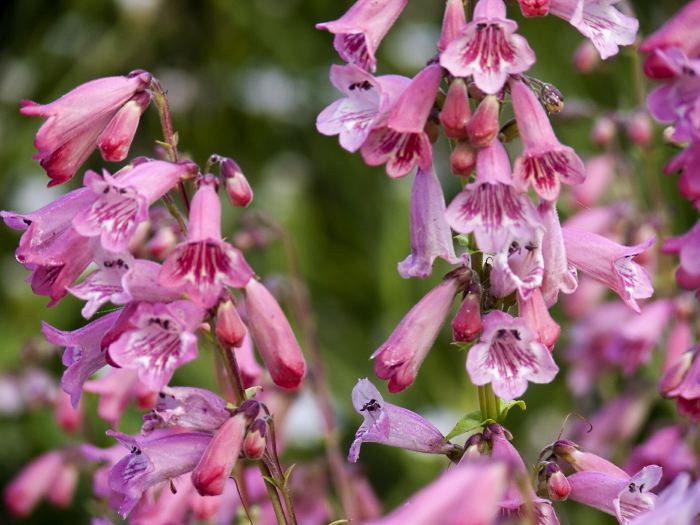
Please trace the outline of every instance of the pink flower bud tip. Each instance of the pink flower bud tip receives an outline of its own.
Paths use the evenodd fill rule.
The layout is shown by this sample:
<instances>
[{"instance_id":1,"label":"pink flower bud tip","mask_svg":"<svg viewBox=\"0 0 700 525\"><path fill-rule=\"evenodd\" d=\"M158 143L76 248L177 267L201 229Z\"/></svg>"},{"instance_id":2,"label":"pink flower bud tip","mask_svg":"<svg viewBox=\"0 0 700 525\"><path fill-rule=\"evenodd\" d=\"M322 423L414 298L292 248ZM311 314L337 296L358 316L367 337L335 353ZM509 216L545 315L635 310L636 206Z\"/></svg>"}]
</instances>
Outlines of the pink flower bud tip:
<instances>
[{"instance_id":1,"label":"pink flower bud tip","mask_svg":"<svg viewBox=\"0 0 700 525\"><path fill-rule=\"evenodd\" d=\"M594 45L589 40L585 40L576 50L573 59L574 65L577 71L582 74L586 74L592 72L597 67L600 62L600 57Z\"/></svg>"},{"instance_id":2,"label":"pink flower bud tip","mask_svg":"<svg viewBox=\"0 0 700 525\"><path fill-rule=\"evenodd\" d=\"M487 95L479 104L473 116L467 125L466 128L470 143L477 148L481 148L488 147L496 137L499 131L499 120L500 104L497 97L493 95Z\"/></svg>"},{"instance_id":3,"label":"pink flower bud tip","mask_svg":"<svg viewBox=\"0 0 700 525\"><path fill-rule=\"evenodd\" d=\"M459 176L466 177L470 175L476 166L476 152L467 141L459 141L450 155L449 159L452 172L454 175Z\"/></svg>"},{"instance_id":4,"label":"pink flower bud tip","mask_svg":"<svg viewBox=\"0 0 700 525\"><path fill-rule=\"evenodd\" d=\"M217 312L216 333L217 337L223 344L229 347L240 347L247 332L238 312L232 301L228 300L219 304Z\"/></svg>"},{"instance_id":5,"label":"pink flower bud tip","mask_svg":"<svg viewBox=\"0 0 700 525\"><path fill-rule=\"evenodd\" d=\"M522 14L526 17L536 17L545 16L549 13L550 5L550 0L518 0Z\"/></svg>"},{"instance_id":6,"label":"pink flower bud tip","mask_svg":"<svg viewBox=\"0 0 700 525\"><path fill-rule=\"evenodd\" d=\"M265 421L261 419L256 419L251 425L244 439L243 446L243 452L246 457L250 459L260 459L264 454L266 446L266 435L267 429Z\"/></svg>"},{"instance_id":7,"label":"pink flower bud tip","mask_svg":"<svg viewBox=\"0 0 700 525\"><path fill-rule=\"evenodd\" d=\"M466 125L468 124L471 116L467 86L465 81L460 78L455 78L450 85L442 110L439 115L440 121L448 137L462 139L467 137Z\"/></svg>"},{"instance_id":8,"label":"pink flower bud tip","mask_svg":"<svg viewBox=\"0 0 700 525\"><path fill-rule=\"evenodd\" d=\"M226 192L230 202L234 206L244 208L248 206L253 201L253 192L246 178L237 163L231 159L224 159L221 164L221 173L224 178Z\"/></svg>"},{"instance_id":9,"label":"pink flower bud tip","mask_svg":"<svg viewBox=\"0 0 700 525\"><path fill-rule=\"evenodd\" d=\"M631 115L626 124L626 132L629 139L635 144L642 147L647 147L651 141L653 133L653 126L649 114L643 111L637 111Z\"/></svg>"},{"instance_id":10,"label":"pink flower bud tip","mask_svg":"<svg viewBox=\"0 0 700 525\"><path fill-rule=\"evenodd\" d=\"M610 145L615 138L617 131L617 126L614 120L609 116L602 116L595 120L591 133L591 140L597 145L601 147L606 147Z\"/></svg>"},{"instance_id":11,"label":"pink flower bud tip","mask_svg":"<svg viewBox=\"0 0 700 525\"><path fill-rule=\"evenodd\" d=\"M471 342L477 337L481 330L480 294L469 292L463 300L456 315L451 323L453 334L453 340L460 342Z\"/></svg>"}]
</instances>

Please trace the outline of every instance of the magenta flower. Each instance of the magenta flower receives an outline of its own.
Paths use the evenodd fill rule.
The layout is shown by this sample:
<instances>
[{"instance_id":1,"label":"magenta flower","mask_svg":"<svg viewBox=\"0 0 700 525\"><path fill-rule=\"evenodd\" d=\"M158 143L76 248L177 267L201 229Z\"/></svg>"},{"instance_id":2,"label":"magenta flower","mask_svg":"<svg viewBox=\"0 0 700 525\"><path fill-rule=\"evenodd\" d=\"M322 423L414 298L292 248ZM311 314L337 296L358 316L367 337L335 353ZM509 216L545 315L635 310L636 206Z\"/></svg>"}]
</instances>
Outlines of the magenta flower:
<instances>
[{"instance_id":1,"label":"magenta flower","mask_svg":"<svg viewBox=\"0 0 700 525\"><path fill-rule=\"evenodd\" d=\"M112 312L72 332L61 331L42 321L42 333L50 343L60 346L65 347L62 360L63 365L67 367L61 379L61 388L70 395L73 407L77 407L85 381L94 373L107 364L104 350L102 346L102 340L106 332L112 327L119 316L121 312Z\"/></svg>"},{"instance_id":2,"label":"magenta flower","mask_svg":"<svg viewBox=\"0 0 700 525\"><path fill-rule=\"evenodd\" d=\"M562 145L555 136L547 115L535 94L521 81L512 81L511 85L512 103L524 149L523 153L516 159L513 174L516 185L524 191L531 185L540 198L551 201L556 200L559 194L561 181L568 184L579 184L585 180L584 164L572 148Z\"/></svg>"},{"instance_id":3,"label":"magenta flower","mask_svg":"<svg viewBox=\"0 0 700 525\"><path fill-rule=\"evenodd\" d=\"M551 307L556 303L560 291L567 295L575 292L578 286L578 281L576 269L569 265L563 240L562 231L555 204L547 201L541 201L538 211L545 231L542 243L542 252L544 264L544 270L541 290L546 306Z\"/></svg>"},{"instance_id":4,"label":"magenta flower","mask_svg":"<svg viewBox=\"0 0 700 525\"><path fill-rule=\"evenodd\" d=\"M346 97L333 102L318 115L316 126L319 132L328 136L339 135L340 145L348 151L355 152L363 145L373 128L393 105L410 81L408 78L396 75L388 75L377 77L352 64L345 65L331 65L330 82Z\"/></svg>"},{"instance_id":5,"label":"magenta flower","mask_svg":"<svg viewBox=\"0 0 700 525\"><path fill-rule=\"evenodd\" d=\"M114 465L109 472L109 486L115 492L123 495L123 499L119 505L118 512L124 518L131 512L147 490L193 470L196 466L212 439L210 434L195 432L160 435L150 438L131 436L112 431L107 431L108 435L117 439L130 452Z\"/></svg>"},{"instance_id":6,"label":"magenta flower","mask_svg":"<svg viewBox=\"0 0 700 525\"><path fill-rule=\"evenodd\" d=\"M99 398L97 413L99 417L110 424L112 428L117 428L124 413L131 402L135 400L139 409L147 409L152 405L156 392L140 381L136 370L125 368L121 369L109 368L106 373L94 380L87 381L84 386L85 391L97 394Z\"/></svg>"},{"instance_id":7,"label":"magenta flower","mask_svg":"<svg viewBox=\"0 0 700 525\"><path fill-rule=\"evenodd\" d=\"M524 320L526 324L535 334L538 341L546 346L551 351L559 337L561 331L560 327L551 316L543 298L541 290L537 288L529 294L528 298L523 298L519 293L517 296L518 312L520 317Z\"/></svg>"},{"instance_id":8,"label":"magenta flower","mask_svg":"<svg viewBox=\"0 0 700 525\"><path fill-rule=\"evenodd\" d=\"M462 32L467 26L465 8L464 3L460 0L447 0L444 13L440 38L437 45L439 52L444 52L448 45L454 40L459 37Z\"/></svg>"},{"instance_id":9,"label":"magenta flower","mask_svg":"<svg viewBox=\"0 0 700 525\"><path fill-rule=\"evenodd\" d=\"M506 151L502 144L496 140L488 147L480 150L477 155L476 180L468 185L449 205L445 216L448 223L454 230L463 234L474 233L478 248L487 253L498 253L508 246L518 230L537 228L540 223L535 209L527 195L517 192L512 184L510 165Z\"/></svg>"},{"instance_id":10,"label":"magenta flower","mask_svg":"<svg viewBox=\"0 0 700 525\"><path fill-rule=\"evenodd\" d=\"M187 241L178 245L165 261L159 276L159 282L166 287L184 290L194 303L204 308L209 308L216 304L225 286L244 288L254 273L239 250L221 239L221 204L214 187L206 182L202 182L191 203Z\"/></svg>"},{"instance_id":11,"label":"magenta flower","mask_svg":"<svg viewBox=\"0 0 700 525\"><path fill-rule=\"evenodd\" d=\"M550 0L550 8L549 13L565 20L591 41L600 54L601 58L606 59L618 53L619 46L626 46L634 43L639 26L638 19L623 14L613 6L620 0Z\"/></svg>"},{"instance_id":12,"label":"magenta flower","mask_svg":"<svg viewBox=\"0 0 700 525\"><path fill-rule=\"evenodd\" d=\"M352 400L355 410L364 417L364 421L357 431L349 452L348 461L355 463L359 457L361 444L365 442L372 442L419 452L437 454L445 454L454 449L453 445L446 441L442 433L431 423L419 415L407 409L385 402L382 396L370 381L365 378L359 380L352 392Z\"/></svg>"},{"instance_id":13,"label":"magenta flower","mask_svg":"<svg viewBox=\"0 0 700 525\"><path fill-rule=\"evenodd\" d=\"M122 252L128 250L128 245L136 230L137 226L149 218L148 209L155 202L161 198L181 180L194 175L198 169L194 163L187 161L180 163L173 163L162 161L145 161L122 170L113 176L104 170L102 176L93 171L87 171L84 178L84 185L94 193L96 198L92 205L81 210L72 221L73 226L78 233L87 237L100 237L101 244L107 250L114 252Z\"/></svg>"},{"instance_id":14,"label":"magenta flower","mask_svg":"<svg viewBox=\"0 0 700 525\"><path fill-rule=\"evenodd\" d=\"M109 347L109 356L111 361L118 366L138 370L139 378L152 389L158 391L169 382L176 368L194 359L197 354L197 341L195 333L205 314L203 309L187 301L182 300L167 304L157 303L140 303L129 319L130 326Z\"/></svg>"},{"instance_id":15,"label":"magenta flower","mask_svg":"<svg viewBox=\"0 0 700 525\"><path fill-rule=\"evenodd\" d=\"M409 0L357 0L355 4L340 18L334 21L317 24L316 29L326 30L334 34L334 47L344 61L374 72L376 68L376 61L375 54L383 38L396 21L407 4Z\"/></svg>"},{"instance_id":16,"label":"magenta flower","mask_svg":"<svg viewBox=\"0 0 700 525\"><path fill-rule=\"evenodd\" d=\"M16 516L23 517L28 516L43 498L51 498L51 494L59 489L72 487L65 487L66 480L61 479L65 466L65 453L59 450L55 450L39 456L26 465L14 479L4 489L4 500L7 510ZM72 499L72 489L71 491L67 503Z\"/></svg>"},{"instance_id":17,"label":"magenta flower","mask_svg":"<svg viewBox=\"0 0 700 525\"><path fill-rule=\"evenodd\" d=\"M189 387L164 387L158 395L152 410L143 416L142 434L147 435L160 428L177 427L195 431L214 432L229 419L231 414L226 407L226 402L218 396L205 389Z\"/></svg>"},{"instance_id":18,"label":"magenta flower","mask_svg":"<svg viewBox=\"0 0 700 525\"><path fill-rule=\"evenodd\" d=\"M146 91L151 82L151 74L138 69L127 76L101 78L81 85L50 104L42 105L29 101L24 101L20 112L25 115L47 117L36 136L35 145L38 151L35 157L46 171L51 180L49 186L59 184L71 179L95 148L99 147L105 160L120 161L126 157L138 122L138 117L148 104L150 97Z\"/></svg>"},{"instance_id":19,"label":"magenta flower","mask_svg":"<svg viewBox=\"0 0 700 525\"><path fill-rule=\"evenodd\" d=\"M675 274L679 285L683 288L691 290L700 288L700 220L689 231L682 235L665 239L662 249L664 253L679 254L680 266Z\"/></svg>"},{"instance_id":20,"label":"magenta flower","mask_svg":"<svg viewBox=\"0 0 700 525\"><path fill-rule=\"evenodd\" d=\"M439 115L440 122L448 138L453 138L462 139L467 138L467 126L471 118L471 109L469 103L468 87L464 79L458 78L454 78L450 83L446 97ZM456 0L459 5L459 9L463 11L461 0Z\"/></svg>"},{"instance_id":21,"label":"magenta flower","mask_svg":"<svg viewBox=\"0 0 700 525\"><path fill-rule=\"evenodd\" d=\"M439 65L431 64L418 73L404 90L385 118L380 124L376 125L362 146L361 153L364 160L370 166L386 165L386 172L391 177L398 178L406 175L417 165L424 170L429 170L432 164L432 148L424 127L434 103L442 76L442 71Z\"/></svg>"},{"instance_id":22,"label":"magenta flower","mask_svg":"<svg viewBox=\"0 0 700 525\"><path fill-rule=\"evenodd\" d=\"M524 37L514 34L518 26L515 22L506 18L506 7L503 0L479 0L474 10L473 20L466 26L459 37L451 41L440 57L440 62L453 76L460 77L473 76L476 86L487 94L496 94L502 89L509 76L527 71L535 62L535 55Z\"/></svg>"},{"instance_id":23,"label":"magenta flower","mask_svg":"<svg viewBox=\"0 0 700 525\"><path fill-rule=\"evenodd\" d=\"M375 372L380 379L389 379L388 390L393 393L401 391L412 384L419 368L436 339L449 314L455 296L460 289L459 278L447 278L425 295L405 316L388 339L370 357L375 360Z\"/></svg>"},{"instance_id":24,"label":"magenta flower","mask_svg":"<svg viewBox=\"0 0 700 525\"><path fill-rule=\"evenodd\" d=\"M633 261L634 257L643 252L654 244L655 238L653 237L642 243L629 247L618 244L602 236L573 228L563 227L562 232L568 260L574 266L607 286L618 294L626 304L636 312L641 311L636 300L648 298L654 293L650 276L644 268Z\"/></svg>"},{"instance_id":25,"label":"magenta flower","mask_svg":"<svg viewBox=\"0 0 700 525\"><path fill-rule=\"evenodd\" d=\"M700 422L700 357L700 346L696 345L681 355L669 368L665 369L659 383L659 389L665 397L676 399L679 413L695 422Z\"/></svg>"},{"instance_id":26,"label":"magenta flower","mask_svg":"<svg viewBox=\"0 0 700 525\"><path fill-rule=\"evenodd\" d=\"M671 485L661 492L655 502L654 508L636 517L631 521L629 525L692 525L697 522L697 517L700 512L700 482L696 481L691 486L691 477L686 473L681 473L675 479Z\"/></svg>"},{"instance_id":27,"label":"magenta flower","mask_svg":"<svg viewBox=\"0 0 700 525\"><path fill-rule=\"evenodd\" d=\"M425 278L431 274L434 260L439 257L452 264L457 264L461 261L455 254L451 231L445 219L445 204L442 188L433 168L427 172L419 168L412 188L411 199L410 223L411 241L411 253L408 257L398 264L398 272L404 278L416 277Z\"/></svg>"},{"instance_id":28,"label":"magenta flower","mask_svg":"<svg viewBox=\"0 0 700 525\"><path fill-rule=\"evenodd\" d=\"M538 342L534 333L530 330L522 319L512 317L504 312L493 311L483 317L483 330L480 342L469 351L467 362L467 370L472 382L477 385L492 383L494 392L501 398L509 400L516 399L526 391L528 381L536 383L548 383L552 381L559 370L546 346Z\"/></svg>"}]
</instances>

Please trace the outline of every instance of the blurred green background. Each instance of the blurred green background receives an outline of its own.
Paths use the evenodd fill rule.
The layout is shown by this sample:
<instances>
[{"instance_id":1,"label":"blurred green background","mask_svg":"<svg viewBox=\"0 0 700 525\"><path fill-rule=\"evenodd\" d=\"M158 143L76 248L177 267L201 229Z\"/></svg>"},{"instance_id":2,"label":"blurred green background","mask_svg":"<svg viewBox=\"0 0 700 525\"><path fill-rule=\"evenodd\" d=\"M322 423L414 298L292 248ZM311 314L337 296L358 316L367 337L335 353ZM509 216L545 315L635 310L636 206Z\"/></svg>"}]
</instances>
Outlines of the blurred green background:
<instances>
[{"instance_id":1,"label":"blurred green background","mask_svg":"<svg viewBox=\"0 0 700 525\"><path fill-rule=\"evenodd\" d=\"M337 96L327 78L329 65L340 62L328 33L315 31L314 23L338 18L352 2L319 0L75 0L53 1L15 0L0 6L0 209L32 211L68 189L63 187L46 190L47 177L33 159L32 139L41 121L19 116L18 109L21 98L47 103L79 84L97 77L122 74L138 68L152 71L169 90L181 149L202 165L212 152L236 158L255 189L254 210L265 210L290 231L300 256L300 269L309 287L335 402L341 419L344 451L360 421L350 405L350 391L358 377L374 377L368 355L384 341L404 313L448 270L440 263L429 281L402 281L395 267L408 253L408 202L412 177L391 181L380 168L366 168L360 157L341 150L336 139L317 135L314 124L317 113ZM509 9L539 58L531 74L556 85L568 101L578 99L592 103L593 112L634 107L633 62L629 49L583 78L572 67L572 54L584 38L564 22L556 18L523 20L515 4ZM27 341L38 336L41 318L65 330L80 327L79 302L70 296L48 311L45 299L33 297L13 254L19 235L0 227L0 371L13 375L28 365ZM425 363L414 385L390 401L416 409L447 431L460 415L476 408L475 394L464 370L464 355L449 344L447 329ZM411 77L434 53L443 7L442 0L413 0L380 48L378 73L401 73ZM445 461L370 444L363 447L361 461L387 508L394 507L444 468ZM562 373L553 385L530 387L525 397L529 408L525 416L514 411L509 426L527 462L534 462L537 450L554 439L566 414L580 403L567 393ZM32 456L73 439L57 430L50 408L0 417L0 487ZM87 523L89 480L82 479L78 503L70 510L56 510L43 504L26 523ZM589 140L589 118L555 123L560 139L586 156L596 152ZM648 34L680 6L680 1L654 2L633 1L644 34ZM173 383L215 387L210 355L202 350L200 360L181 369ZM273 244L269 250L248 254L258 274L268 277L288 271L282 247ZM156 111L147 111L130 154L150 154L159 130ZM558 508L562 523L601 524L615 521L571 503ZM435 155L448 202L460 187L447 168L445 145L442 140ZM303 411L295 424L314 437L317 419ZM322 451L318 440L300 441L296 448L308 455ZM91 417L87 429L102 444L105 424ZM121 426L127 431L136 431L140 415L133 411ZM229 211L224 234L233 235L239 215ZM60 359L54 355L44 361L57 377L61 372ZM83 168L100 168L104 163L95 155ZM665 150L653 160L656 170L671 152ZM688 218L679 212L674 229L681 231ZM95 397L87 394L86 412L94 413ZM675 193L673 180L663 182L670 199ZM15 523L0 509L0 523ZM81 183L78 175L70 187Z\"/></svg>"}]
</instances>

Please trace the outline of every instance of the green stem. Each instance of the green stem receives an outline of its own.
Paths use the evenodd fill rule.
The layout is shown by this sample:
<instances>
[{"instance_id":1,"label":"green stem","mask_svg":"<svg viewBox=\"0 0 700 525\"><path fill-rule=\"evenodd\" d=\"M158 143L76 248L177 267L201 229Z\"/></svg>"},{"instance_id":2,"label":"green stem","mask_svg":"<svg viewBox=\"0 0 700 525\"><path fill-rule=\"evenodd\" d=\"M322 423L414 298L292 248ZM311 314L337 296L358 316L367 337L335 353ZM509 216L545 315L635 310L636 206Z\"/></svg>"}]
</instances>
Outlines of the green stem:
<instances>
[{"instance_id":1,"label":"green stem","mask_svg":"<svg viewBox=\"0 0 700 525\"><path fill-rule=\"evenodd\" d=\"M262 474L266 477L265 482L266 489L270 498L277 521L279 525L290 525L284 513L279 495L275 486L272 485L268 479L270 480L274 479L272 473L268 467L263 461L258 462Z\"/></svg>"},{"instance_id":2,"label":"green stem","mask_svg":"<svg viewBox=\"0 0 700 525\"><path fill-rule=\"evenodd\" d=\"M479 399L479 404L482 417L482 420L490 419L496 421L497 421L500 414L500 400L493 391L491 384L490 383L485 385L477 387Z\"/></svg>"}]
</instances>

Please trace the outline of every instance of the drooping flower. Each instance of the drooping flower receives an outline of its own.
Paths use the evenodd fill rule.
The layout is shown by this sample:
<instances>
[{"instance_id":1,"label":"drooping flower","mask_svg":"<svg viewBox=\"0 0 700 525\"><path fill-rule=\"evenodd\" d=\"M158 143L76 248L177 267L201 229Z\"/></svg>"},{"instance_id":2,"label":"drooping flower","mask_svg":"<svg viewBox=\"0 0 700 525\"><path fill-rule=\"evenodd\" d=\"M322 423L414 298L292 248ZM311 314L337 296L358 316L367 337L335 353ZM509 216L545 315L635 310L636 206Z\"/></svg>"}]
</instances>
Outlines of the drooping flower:
<instances>
[{"instance_id":1,"label":"drooping flower","mask_svg":"<svg viewBox=\"0 0 700 525\"><path fill-rule=\"evenodd\" d=\"M376 61L375 54L383 38L395 22L407 4L409 0L357 0L355 4L340 18L334 21L317 24L316 29L326 30L334 34L334 47L340 56L347 62L371 71L376 70Z\"/></svg>"},{"instance_id":2,"label":"drooping flower","mask_svg":"<svg viewBox=\"0 0 700 525\"><path fill-rule=\"evenodd\" d=\"M218 396L205 389L189 387L164 387L159 393L152 410L143 416L142 434L147 435L160 428L178 427L196 431L211 432L216 431L231 415L226 406L226 402Z\"/></svg>"},{"instance_id":3,"label":"drooping flower","mask_svg":"<svg viewBox=\"0 0 700 525\"><path fill-rule=\"evenodd\" d=\"M346 65L331 65L330 81L345 97L332 103L319 114L316 123L317 130L324 135L339 135L340 145L348 151L355 152L363 145L373 128L393 105L411 80L400 75L387 75L376 77L351 63Z\"/></svg>"},{"instance_id":4,"label":"drooping flower","mask_svg":"<svg viewBox=\"0 0 700 525\"><path fill-rule=\"evenodd\" d=\"M109 356L112 362L119 366L138 370L140 379L153 390L158 391L168 383L177 367L194 359L197 354L196 331L204 315L204 310L188 301L181 300L167 304L159 303L140 303L128 321L130 326L109 346Z\"/></svg>"},{"instance_id":5,"label":"drooping flower","mask_svg":"<svg viewBox=\"0 0 700 525\"><path fill-rule=\"evenodd\" d=\"M94 380L87 381L84 386L84 390L98 395L99 399L97 413L99 417L110 424L113 428L117 428L124 413L131 402L135 400L139 409L149 409L153 404L157 392L150 388L139 379L137 371L129 368L108 368L106 373Z\"/></svg>"},{"instance_id":6,"label":"drooping flower","mask_svg":"<svg viewBox=\"0 0 700 525\"><path fill-rule=\"evenodd\" d=\"M37 152L35 159L39 160L51 180L49 186L65 182L73 176L95 148L99 147L105 160L120 161L126 157L140 114L148 104L150 98L146 90L152 78L149 73L137 70L126 76L100 78L81 85L49 104L42 105L29 101L24 101L20 112L25 115L47 117L46 121L38 131L35 141Z\"/></svg>"},{"instance_id":7,"label":"drooping flower","mask_svg":"<svg viewBox=\"0 0 700 525\"><path fill-rule=\"evenodd\" d=\"M446 441L442 433L430 422L414 412L404 408L385 402L380 393L369 380L365 378L359 380L353 389L352 400L355 410L364 417L364 421L357 431L349 452L348 458L349 462L356 462L359 457L361 444L365 442L372 442L419 452L437 454L445 454L454 449L453 445Z\"/></svg>"},{"instance_id":8,"label":"drooping flower","mask_svg":"<svg viewBox=\"0 0 700 525\"><path fill-rule=\"evenodd\" d=\"M380 379L389 379L388 390L393 393L401 391L412 384L419 368L436 339L449 314L454 298L460 287L459 278L452 277L444 280L420 300L405 316L388 339L370 357L375 360L375 372Z\"/></svg>"},{"instance_id":9,"label":"drooping flower","mask_svg":"<svg viewBox=\"0 0 700 525\"><path fill-rule=\"evenodd\" d=\"M644 268L633 261L634 257L652 246L655 241L654 236L642 243L629 247L618 244L602 236L573 228L563 227L562 232L568 260L574 266L607 286L618 294L626 304L636 312L641 311L636 300L648 298L653 294L653 290L650 276Z\"/></svg>"},{"instance_id":10,"label":"drooping flower","mask_svg":"<svg viewBox=\"0 0 700 525\"><path fill-rule=\"evenodd\" d=\"M639 27L638 19L623 14L613 6L620 0L550 0L549 13L567 21L592 42L600 54L601 58L606 59L618 53L619 47L633 44Z\"/></svg>"},{"instance_id":11,"label":"drooping flower","mask_svg":"<svg viewBox=\"0 0 700 525\"><path fill-rule=\"evenodd\" d=\"M543 200L538 208L539 215L545 230L542 242L542 252L544 264L544 269L541 289L543 298L547 307L553 306L557 301L559 293L570 294L574 293L578 287L578 282L576 269L569 265L563 240L561 227L555 204Z\"/></svg>"},{"instance_id":12,"label":"drooping flower","mask_svg":"<svg viewBox=\"0 0 700 525\"><path fill-rule=\"evenodd\" d=\"M429 138L424 128L434 103L442 76L442 71L439 65L431 64L418 73L404 90L385 118L373 129L362 146L361 153L364 160L370 166L386 165L386 172L391 177L398 178L406 175L417 165L424 170L429 170L432 164L432 150Z\"/></svg>"},{"instance_id":13,"label":"drooping flower","mask_svg":"<svg viewBox=\"0 0 700 525\"><path fill-rule=\"evenodd\" d=\"M72 223L77 232L86 237L99 237L103 248L112 252L123 252L128 249L128 245L139 224L149 219L148 208L169 191L181 180L197 173L198 167L190 161L175 163L154 160L142 162L124 169L112 176L104 169L102 176L93 171L87 171L84 178L84 185L94 193L96 198L92 205L82 210L73 218Z\"/></svg>"},{"instance_id":14,"label":"drooping flower","mask_svg":"<svg viewBox=\"0 0 700 525\"><path fill-rule=\"evenodd\" d=\"M431 274L434 260L439 257L452 264L458 264L460 260L455 254L453 242L450 229L445 219L445 203L441 185L433 168L427 171L418 168L411 195L410 229L411 237L411 254L398 265L399 274L404 278L416 277L425 278Z\"/></svg>"},{"instance_id":15,"label":"drooping flower","mask_svg":"<svg viewBox=\"0 0 700 525\"><path fill-rule=\"evenodd\" d=\"M472 283L465 292L462 302L456 314L451 323L453 340L457 342L470 342L476 339L482 329L481 314L481 292L480 288L476 283Z\"/></svg>"},{"instance_id":16,"label":"drooping flower","mask_svg":"<svg viewBox=\"0 0 700 525\"><path fill-rule=\"evenodd\" d=\"M492 383L494 392L503 399L512 400L523 394L527 388L528 381L536 383L550 383L558 372L558 368L546 346L537 341L535 334L530 330L522 319L512 317L504 312L493 311L483 317L483 331L479 343L470 350L467 361L467 370L473 383L477 385Z\"/></svg>"},{"instance_id":17,"label":"drooping flower","mask_svg":"<svg viewBox=\"0 0 700 525\"><path fill-rule=\"evenodd\" d=\"M464 29L459 37L451 41L440 57L440 62L453 76L462 77L472 76L478 88L488 94L496 94L502 89L509 75L521 73L528 70L535 61L535 55L524 37L514 34L518 24L506 18L506 7L503 0L479 0L475 7L473 19Z\"/></svg>"},{"instance_id":18,"label":"drooping flower","mask_svg":"<svg viewBox=\"0 0 700 525\"><path fill-rule=\"evenodd\" d=\"M555 201L559 195L561 182L568 184L578 184L585 180L584 164L573 149L560 143L554 133L548 117L537 97L523 81L512 81L511 86L513 108L524 150L515 162L513 175L516 186L525 191L530 185L543 200Z\"/></svg>"},{"instance_id":19,"label":"drooping flower","mask_svg":"<svg viewBox=\"0 0 700 525\"><path fill-rule=\"evenodd\" d=\"M203 181L192 200L190 209L187 241L178 245L165 261L158 279L161 284L167 287L184 290L192 302L204 308L209 308L217 303L225 286L244 288L254 273L239 250L221 239L221 204L213 184Z\"/></svg>"}]
</instances>

